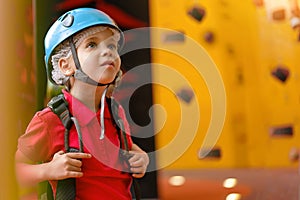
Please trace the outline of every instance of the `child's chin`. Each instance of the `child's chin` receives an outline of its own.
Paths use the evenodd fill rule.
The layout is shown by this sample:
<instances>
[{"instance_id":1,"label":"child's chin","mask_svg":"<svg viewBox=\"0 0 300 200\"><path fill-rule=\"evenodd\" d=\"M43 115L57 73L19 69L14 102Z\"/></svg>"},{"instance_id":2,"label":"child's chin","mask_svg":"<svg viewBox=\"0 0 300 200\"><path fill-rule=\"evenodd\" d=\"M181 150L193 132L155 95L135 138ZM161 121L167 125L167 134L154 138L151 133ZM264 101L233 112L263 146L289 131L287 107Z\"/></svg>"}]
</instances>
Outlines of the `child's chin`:
<instances>
[{"instance_id":1,"label":"child's chin","mask_svg":"<svg viewBox=\"0 0 300 200\"><path fill-rule=\"evenodd\" d=\"M105 84L109 84L113 82L115 80L113 79L103 79L99 80L99 83Z\"/></svg>"}]
</instances>

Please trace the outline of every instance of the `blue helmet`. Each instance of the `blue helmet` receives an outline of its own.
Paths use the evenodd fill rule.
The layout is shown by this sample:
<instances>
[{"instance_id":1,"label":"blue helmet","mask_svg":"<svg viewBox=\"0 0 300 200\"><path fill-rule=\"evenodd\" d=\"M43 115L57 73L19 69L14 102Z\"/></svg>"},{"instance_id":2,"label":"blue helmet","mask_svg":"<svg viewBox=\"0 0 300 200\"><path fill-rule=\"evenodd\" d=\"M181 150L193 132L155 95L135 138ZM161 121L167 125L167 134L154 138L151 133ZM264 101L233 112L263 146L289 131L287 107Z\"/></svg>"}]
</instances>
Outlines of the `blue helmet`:
<instances>
[{"instance_id":1,"label":"blue helmet","mask_svg":"<svg viewBox=\"0 0 300 200\"><path fill-rule=\"evenodd\" d=\"M49 80L53 83L56 84L51 75L53 68L52 64L50 59L52 55L55 48L64 41L75 34L87 28L94 26L100 25L104 26L108 26L117 30L120 32L120 36L119 45L121 49L124 44L124 36L122 32L112 19L108 15L101 11L93 8L78 8L67 12L58 18L56 22L51 26L46 35L44 40L45 52L45 60L46 68Z\"/></svg>"}]
</instances>

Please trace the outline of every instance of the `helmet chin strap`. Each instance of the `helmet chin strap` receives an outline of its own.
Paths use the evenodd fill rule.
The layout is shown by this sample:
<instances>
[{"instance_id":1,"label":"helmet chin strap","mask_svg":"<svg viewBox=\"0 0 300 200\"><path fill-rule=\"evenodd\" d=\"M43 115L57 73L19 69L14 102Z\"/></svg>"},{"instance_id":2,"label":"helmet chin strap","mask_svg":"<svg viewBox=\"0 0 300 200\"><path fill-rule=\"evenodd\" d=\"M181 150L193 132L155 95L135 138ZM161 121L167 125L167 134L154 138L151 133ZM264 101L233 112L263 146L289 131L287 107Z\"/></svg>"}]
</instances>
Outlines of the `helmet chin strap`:
<instances>
[{"instance_id":1,"label":"helmet chin strap","mask_svg":"<svg viewBox=\"0 0 300 200\"><path fill-rule=\"evenodd\" d=\"M111 82L109 83L100 83L90 78L87 74L83 72L78 58L75 45L73 41L73 37L70 37L69 40L70 45L72 54L76 68L77 68L74 75L75 79L77 79L83 82L87 83L91 85L98 86L107 86L115 82L116 78Z\"/></svg>"}]
</instances>

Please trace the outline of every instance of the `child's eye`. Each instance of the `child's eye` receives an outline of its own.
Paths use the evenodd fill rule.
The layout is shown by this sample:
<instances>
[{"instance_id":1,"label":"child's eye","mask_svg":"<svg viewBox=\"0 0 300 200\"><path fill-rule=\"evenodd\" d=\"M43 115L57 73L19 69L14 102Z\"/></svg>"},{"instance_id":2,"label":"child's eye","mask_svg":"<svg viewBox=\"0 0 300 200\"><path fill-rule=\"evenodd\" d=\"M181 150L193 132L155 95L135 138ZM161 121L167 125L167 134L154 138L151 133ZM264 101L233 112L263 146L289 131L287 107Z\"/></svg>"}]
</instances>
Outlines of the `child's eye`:
<instances>
[{"instance_id":1,"label":"child's eye","mask_svg":"<svg viewBox=\"0 0 300 200\"><path fill-rule=\"evenodd\" d=\"M117 45L115 44L109 44L108 47L110 50L115 51L117 49Z\"/></svg>"},{"instance_id":2,"label":"child's eye","mask_svg":"<svg viewBox=\"0 0 300 200\"><path fill-rule=\"evenodd\" d=\"M88 43L87 43L86 47L89 48L94 48L98 45L94 42L90 42Z\"/></svg>"}]
</instances>

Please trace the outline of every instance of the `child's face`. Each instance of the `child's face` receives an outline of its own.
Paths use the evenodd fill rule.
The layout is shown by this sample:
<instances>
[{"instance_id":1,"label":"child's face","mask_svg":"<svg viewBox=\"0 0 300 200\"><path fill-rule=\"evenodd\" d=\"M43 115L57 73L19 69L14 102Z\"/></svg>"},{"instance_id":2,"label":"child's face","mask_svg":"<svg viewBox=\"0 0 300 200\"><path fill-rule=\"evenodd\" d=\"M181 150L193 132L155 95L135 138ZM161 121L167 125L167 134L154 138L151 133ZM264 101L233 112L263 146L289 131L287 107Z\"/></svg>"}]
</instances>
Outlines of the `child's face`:
<instances>
[{"instance_id":1,"label":"child's face","mask_svg":"<svg viewBox=\"0 0 300 200\"><path fill-rule=\"evenodd\" d=\"M100 31L85 38L82 43L78 46L77 51L79 61L81 65L82 70L91 78L96 81L103 84L112 82L114 79L117 73L120 69L121 61L118 52L118 42L112 37L113 33L110 29L105 29L104 31Z\"/></svg>"}]
</instances>

